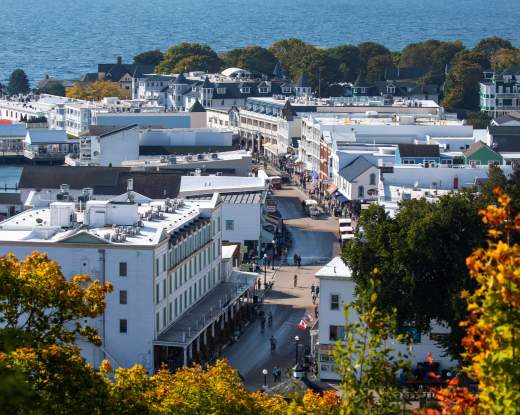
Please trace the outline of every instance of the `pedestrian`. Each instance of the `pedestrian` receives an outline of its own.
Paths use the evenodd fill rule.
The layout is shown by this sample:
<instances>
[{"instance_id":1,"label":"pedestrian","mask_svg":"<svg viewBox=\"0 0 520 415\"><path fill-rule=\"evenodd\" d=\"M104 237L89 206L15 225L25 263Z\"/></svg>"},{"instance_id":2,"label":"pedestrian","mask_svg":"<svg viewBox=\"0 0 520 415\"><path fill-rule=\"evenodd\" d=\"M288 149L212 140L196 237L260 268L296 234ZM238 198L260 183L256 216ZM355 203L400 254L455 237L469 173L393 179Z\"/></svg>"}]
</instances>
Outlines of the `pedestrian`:
<instances>
[{"instance_id":1,"label":"pedestrian","mask_svg":"<svg viewBox=\"0 0 520 415\"><path fill-rule=\"evenodd\" d=\"M272 337L271 335L270 341L271 353L275 353L274 352L276 349L276 340L273 335Z\"/></svg>"},{"instance_id":2,"label":"pedestrian","mask_svg":"<svg viewBox=\"0 0 520 415\"><path fill-rule=\"evenodd\" d=\"M315 293L318 298L319 296L320 289L319 286L320 285L316 286Z\"/></svg>"},{"instance_id":3,"label":"pedestrian","mask_svg":"<svg viewBox=\"0 0 520 415\"><path fill-rule=\"evenodd\" d=\"M301 266L301 256L298 255L298 260L297 258L298 264L298 268L302 267Z\"/></svg>"},{"instance_id":4,"label":"pedestrian","mask_svg":"<svg viewBox=\"0 0 520 415\"><path fill-rule=\"evenodd\" d=\"M318 305L315 305L314 309L315 319L317 320L319 316L319 309Z\"/></svg>"},{"instance_id":5,"label":"pedestrian","mask_svg":"<svg viewBox=\"0 0 520 415\"><path fill-rule=\"evenodd\" d=\"M261 278L259 278L257 282L258 290L262 289L261 288Z\"/></svg>"},{"instance_id":6,"label":"pedestrian","mask_svg":"<svg viewBox=\"0 0 520 415\"><path fill-rule=\"evenodd\" d=\"M298 265L298 255L296 253L293 255L293 259L294 265Z\"/></svg>"},{"instance_id":7,"label":"pedestrian","mask_svg":"<svg viewBox=\"0 0 520 415\"><path fill-rule=\"evenodd\" d=\"M281 382L282 373L282 369L279 367L277 367L277 381L280 382Z\"/></svg>"},{"instance_id":8,"label":"pedestrian","mask_svg":"<svg viewBox=\"0 0 520 415\"><path fill-rule=\"evenodd\" d=\"M312 295L312 303L315 304L316 304L316 295L314 292Z\"/></svg>"},{"instance_id":9,"label":"pedestrian","mask_svg":"<svg viewBox=\"0 0 520 415\"><path fill-rule=\"evenodd\" d=\"M315 287L314 282L311 286L311 294L314 294L315 292Z\"/></svg>"},{"instance_id":10,"label":"pedestrian","mask_svg":"<svg viewBox=\"0 0 520 415\"><path fill-rule=\"evenodd\" d=\"M275 383L277 382L278 374L278 367L275 365L272 369L273 382Z\"/></svg>"},{"instance_id":11,"label":"pedestrian","mask_svg":"<svg viewBox=\"0 0 520 415\"><path fill-rule=\"evenodd\" d=\"M298 276L295 274L293 278L293 285L295 289L297 286Z\"/></svg>"}]
</instances>

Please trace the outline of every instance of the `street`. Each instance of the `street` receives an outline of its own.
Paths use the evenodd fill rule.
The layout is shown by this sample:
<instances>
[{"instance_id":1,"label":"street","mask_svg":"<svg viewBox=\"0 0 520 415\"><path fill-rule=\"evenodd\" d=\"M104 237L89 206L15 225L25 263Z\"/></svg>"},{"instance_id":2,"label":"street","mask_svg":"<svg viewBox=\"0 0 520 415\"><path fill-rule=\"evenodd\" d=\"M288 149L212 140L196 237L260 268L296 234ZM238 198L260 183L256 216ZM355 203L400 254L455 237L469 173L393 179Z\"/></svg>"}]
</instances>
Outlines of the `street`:
<instances>
[{"instance_id":1,"label":"street","mask_svg":"<svg viewBox=\"0 0 520 415\"><path fill-rule=\"evenodd\" d=\"M287 266L277 267L276 273L269 272L269 279L273 278L274 286L262 305L266 315L271 312L273 316L273 323L271 328L266 326L263 334L258 320L249 326L236 343L227 348L223 354L244 378L246 387L255 390L260 388L264 383L263 368L268 370L268 385L273 386L272 368L276 365L282 369L282 381L287 379L288 372L295 363L296 355L296 346L295 336L299 337L298 353L300 357L310 342L309 329L305 330L298 329L297 326L306 311L314 318L314 307L312 303L310 287L318 282L314 275L321 266L339 253L339 245L337 237L337 222L336 218L311 219L304 214L301 203L307 197L298 188L287 187L274 193L278 208L291 235L292 245L288 253L289 261L295 253L302 257L302 267ZM275 352L271 354L269 341L271 336L275 337L277 345ZM293 276L298 275L298 287L293 287Z\"/></svg>"}]
</instances>

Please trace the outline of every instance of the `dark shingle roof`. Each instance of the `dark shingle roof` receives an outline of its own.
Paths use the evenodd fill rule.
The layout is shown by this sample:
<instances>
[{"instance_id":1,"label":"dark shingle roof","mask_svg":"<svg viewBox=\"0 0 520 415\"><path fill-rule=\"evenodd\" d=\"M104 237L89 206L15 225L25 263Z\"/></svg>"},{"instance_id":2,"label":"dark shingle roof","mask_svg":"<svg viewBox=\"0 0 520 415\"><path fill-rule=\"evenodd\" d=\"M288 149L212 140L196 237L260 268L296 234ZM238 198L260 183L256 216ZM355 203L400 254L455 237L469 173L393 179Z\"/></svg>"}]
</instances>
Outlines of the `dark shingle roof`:
<instances>
[{"instance_id":1,"label":"dark shingle roof","mask_svg":"<svg viewBox=\"0 0 520 415\"><path fill-rule=\"evenodd\" d=\"M105 137L116 133L122 131L128 130L139 126L136 124L126 125L128 126L114 125L91 125L88 132L83 135L92 136Z\"/></svg>"},{"instance_id":2,"label":"dark shingle roof","mask_svg":"<svg viewBox=\"0 0 520 415\"><path fill-rule=\"evenodd\" d=\"M105 73L105 79L109 79L114 82L118 82L126 73L134 77L139 77L147 73L152 73L154 70L154 66L152 65L128 64L119 63L111 64L98 64L98 73Z\"/></svg>"},{"instance_id":3,"label":"dark shingle roof","mask_svg":"<svg viewBox=\"0 0 520 415\"><path fill-rule=\"evenodd\" d=\"M189 110L189 112L206 112L206 110L198 100L195 101L195 102Z\"/></svg>"},{"instance_id":4,"label":"dark shingle roof","mask_svg":"<svg viewBox=\"0 0 520 415\"><path fill-rule=\"evenodd\" d=\"M117 195L125 192L128 178L134 178L134 191L154 199L169 197L177 197L180 187L181 176L177 174L163 171L157 172L142 172L132 171L128 168L114 167L74 167L52 166L25 166L20 177L19 188L24 189L59 189L61 184L68 184L71 189L82 189L88 187L94 188L94 194L105 195Z\"/></svg>"},{"instance_id":5,"label":"dark shingle roof","mask_svg":"<svg viewBox=\"0 0 520 415\"><path fill-rule=\"evenodd\" d=\"M189 83L183 73L180 73L176 78L173 84L187 84Z\"/></svg>"},{"instance_id":6,"label":"dark shingle roof","mask_svg":"<svg viewBox=\"0 0 520 415\"><path fill-rule=\"evenodd\" d=\"M372 84L367 82L363 74L361 72L356 79L353 85L354 87L365 88L369 88L373 86Z\"/></svg>"},{"instance_id":7,"label":"dark shingle roof","mask_svg":"<svg viewBox=\"0 0 520 415\"><path fill-rule=\"evenodd\" d=\"M362 156L359 156L354 160L350 163L341 169L339 173L341 177L350 182L354 181L358 177L367 170L372 167L375 167L372 163Z\"/></svg>"},{"instance_id":8,"label":"dark shingle roof","mask_svg":"<svg viewBox=\"0 0 520 415\"><path fill-rule=\"evenodd\" d=\"M500 152L520 152L520 126L489 126L489 132L493 139L493 150Z\"/></svg>"},{"instance_id":9,"label":"dark shingle roof","mask_svg":"<svg viewBox=\"0 0 520 415\"><path fill-rule=\"evenodd\" d=\"M284 79L285 77L285 76L282 65L280 61L278 61L274 69L272 74L274 77L275 78L280 79Z\"/></svg>"},{"instance_id":10,"label":"dark shingle roof","mask_svg":"<svg viewBox=\"0 0 520 415\"><path fill-rule=\"evenodd\" d=\"M401 157L440 157L439 145L417 144L398 144L399 153Z\"/></svg>"}]
</instances>

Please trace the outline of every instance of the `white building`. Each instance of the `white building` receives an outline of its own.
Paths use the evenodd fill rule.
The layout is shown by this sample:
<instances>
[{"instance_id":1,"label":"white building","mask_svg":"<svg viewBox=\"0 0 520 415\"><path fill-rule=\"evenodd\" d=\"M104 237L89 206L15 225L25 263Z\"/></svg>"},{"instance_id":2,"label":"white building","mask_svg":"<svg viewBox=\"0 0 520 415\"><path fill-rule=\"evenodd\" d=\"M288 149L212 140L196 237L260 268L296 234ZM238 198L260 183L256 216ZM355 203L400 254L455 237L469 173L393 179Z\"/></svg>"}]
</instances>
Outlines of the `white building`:
<instances>
[{"instance_id":1,"label":"white building","mask_svg":"<svg viewBox=\"0 0 520 415\"><path fill-rule=\"evenodd\" d=\"M345 305L355 301L355 285L350 268L346 265L340 257L336 257L315 274L319 280L320 294L318 331L311 333L313 340L312 346L318 367L318 371L320 380L339 380L333 353L336 342L344 337L344 326L346 322L344 311ZM448 333L447 329L435 323L429 334L420 334L420 340L412 344L412 349L410 359L413 364L426 361L429 352L435 361L440 362L441 368L449 368L456 363L448 357L443 356L443 351L431 338ZM397 350L406 351L407 345L397 343L392 346ZM352 312L351 321L355 321L359 316Z\"/></svg>"},{"instance_id":2,"label":"white building","mask_svg":"<svg viewBox=\"0 0 520 415\"><path fill-rule=\"evenodd\" d=\"M79 154L65 158L65 163L74 166L121 166L124 161L133 160L139 158L139 133L138 126L135 124L127 126L90 126L89 130L85 135L81 136L79 146Z\"/></svg>"},{"instance_id":3,"label":"white building","mask_svg":"<svg viewBox=\"0 0 520 415\"><path fill-rule=\"evenodd\" d=\"M114 291L106 297L107 306L103 315L88 322L102 335L102 347L95 347L79 338L78 343L88 361L98 366L102 359L108 358L114 366L129 367L137 363L141 364L151 373L165 363L172 369L203 359L199 353L233 317L240 306L247 304L247 299L239 300L254 282L254 274L240 274L224 275L221 270L222 211L220 198L217 193L207 200L152 200L132 191L131 181L127 192L110 200L94 200L84 199L82 204L67 201L53 202L47 207L28 210L2 222L0 232L0 255L12 252L22 259L34 251L45 252L60 264L63 273L67 279L80 272L113 283Z\"/></svg>"},{"instance_id":4,"label":"white building","mask_svg":"<svg viewBox=\"0 0 520 415\"><path fill-rule=\"evenodd\" d=\"M67 154L73 153L77 153L78 149L78 145L77 140L69 139L64 130L52 130L41 128L27 130L24 146L24 156L30 160L56 162L62 162Z\"/></svg>"},{"instance_id":5,"label":"white building","mask_svg":"<svg viewBox=\"0 0 520 415\"><path fill-rule=\"evenodd\" d=\"M173 129L155 128L143 128L140 134L140 146L147 146L183 147L197 147L218 149L224 147L231 147L233 143L233 132L228 129L214 130L206 128L177 128Z\"/></svg>"},{"instance_id":6,"label":"white building","mask_svg":"<svg viewBox=\"0 0 520 415\"><path fill-rule=\"evenodd\" d=\"M520 67L516 66L499 72L492 72L490 71L484 72L484 78L480 83L480 109L492 117L496 117L520 110Z\"/></svg>"},{"instance_id":7,"label":"white building","mask_svg":"<svg viewBox=\"0 0 520 415\"><path fill-rule=\"evenodd\" d=\"M364 156L360 156L340 170L336 183L337 190L345 196L347 200L377 200L379 177L379 170L377 166L369 161Z\"/></svg>"}]
</instances>

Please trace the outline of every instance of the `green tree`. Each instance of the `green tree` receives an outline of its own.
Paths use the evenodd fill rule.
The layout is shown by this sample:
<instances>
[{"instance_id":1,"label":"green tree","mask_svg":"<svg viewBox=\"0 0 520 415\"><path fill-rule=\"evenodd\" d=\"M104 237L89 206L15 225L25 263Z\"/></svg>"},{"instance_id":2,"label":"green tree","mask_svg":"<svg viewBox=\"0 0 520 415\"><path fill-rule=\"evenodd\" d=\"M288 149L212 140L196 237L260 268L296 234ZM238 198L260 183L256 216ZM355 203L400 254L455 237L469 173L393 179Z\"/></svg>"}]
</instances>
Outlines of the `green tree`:
<instances>
[{"instance_id":1,"label":"green tree","mask_svg":"<svg viewBox=\"0 0 520 415\"><path fill-rule=\"evenodd\" d=\"M367 80L373 81L377 81L386 79L386 74L388 70L394 68L394 63L391 55L379 55L369 59L366 70L366 76Z\"/></svg>"},{"instance_id":2,"label":"green tree","mask_svg":"<svg viewBox=\"0 0 520 415\"><path fill-rule=\"evenodd\" d=\"M451 69L448 75L446 83L445 94L442 104L449 110L461 109L478 110L480 101L479 94L479 83L482 78L482 74L483 68L480 64L465 60L460 60Z\"/></svg>"},{"instance_id":3,"label":"green tree","mask_svg":"<svg viewBox=\"0 0 520 415\"><path fill-rule=\"evenodd\" d=\"M37 93L42 94L47 94L59 96L65 96L66 92L65 86L60 82L53 82L43 88L38 89Z\"/></svg>"},{"instance_id":4,"label":"green tree","mask_svg":"<svg viewBox=\"0 0 520 415\"><path fill-rule=\"evenodd\" d=\"M486 129L489 125L492 119L492 117L491 117L485 113L480 111L475 111L473 112L468 112L466 120L468 125L472 125L475 129Z\"/></svg>"},{"instance_id":5,"label":"green tree","mask_svg":"<svg viewBox=\"0 0 520 415\"><path fill-rule=\"evenodd\" d=\"M356 46L350 45L342 45L332 48L327 51L330 56L338 62L337 79L338 82L353 82L356 78L360 70L361 64L361 59L359 50Z\"/></svg>"},{"instance_id":6,"label":"green tree","mask_svg":"<svg viewBox=\"0 0 520 415\"><path fill-rule=\"evenodd\" d=\"M484 228L478 217L478 211L483 205L482 198L466 191L443 196L434 204L423 199L402 201L395 218L390 218L381 206L373 206L362 214L360 221L363 231L363 238L352 242L344 251L344 258L353 271L353 276L360 290L368 290L371 270L378 267L381 277L381 286L378 299L379 306L384 310L397 309L397 319L399 327L412 326L423 332L428 332L431 322L435 320L445 322L452 332L442 345L451 356L458 358L461 351L461 340L464 333L459 324L466 316L465 305L459 295L463 289L472 290L475 284L470 278L464 259L477 247L485 242Z\"/></svg>"},{"instance_id":7,"label":"green tree","mask_svg":"<svg viewBox=\"0 0 520 415\"><path fill-rule=\"evenodd\" d=\"M306 71L305 65L303 63L303 59L307 58L307 56L317 49L313 46L308 44L299 39L291 38L289 39L280 40L275 42L271 45L270 50L276 58L279 61L283 62L284 67L287 71L290 79L296 80L302 72Z\"/></svg>"},{"instance_id":8,"label":"green tree","mask_svg":"<svg viewBox=\"0 0 520 415\"><path fill-rule=\"evenodd\" d=\"M508 40L497 37L490 37L482 39L477 43L473 49L473 51L483 54L489 60L501 49L513 49L512 43Z\"/></svg>"},{"instance_id":9,"label":"green tree","mask_svg":"<svg viewBox=\"0 0 520 415\"><path fill-rule=\"evenodd\" d=\"M134 56L133 60L134 64L149 65L157 66L163 60L164 54L158 49L146 51Z\"/></svg>"},{"instance_id":10,"label":"green tree","mask_svg":"<svg viewBox=\"0 0 520 415\"><path fill-rule=\"evenodd\" d=\"M21 94L25 94L29 93L30 89L29 82L28 78L25 72L21 69L15 69L11 74L8 83L7 89L9 94L12 95Z\"/></svg>"},{"instance_id":11,"label":"green tree","mask_svg":"<svg viewBox=\"0 0 520 415\"><path fill-rule=\"evenodd\" d=\"M196 43L182 43L171 47L164 53L164 58L157 68L159 72L166 73L177 73L192 70L204 70L210 72L218 72L222 66L222 61L218 56L208 45Z\"/></svg>"},{"instance_id":12,"label":"green tree","mask_svg":"<svg viewBox=\"0 0 520 415\"><path fill-rule=\"evenodd\" d=\"M358 45L358 47L362 64L365 69L370 59L380 55L391 55L391 52L387 48L380 44L373 42L365 42Z\"/></svg>"},{"instance_id":13,"label":"green tree","mask_svg":"<svg viewBox=\"0 0 520 415\"><path fill-rule=\"evenodd\" d=\"M433 53L441 46L441 42L437 40L430 40L423 42L408 44L402 51L399 63L401 67L415 67L429 70L432 66L432 61Z\"/></svg>"},{"instance_id":14,"label":"green tree","mask_svg":"<svg viewBox=\"0 0 520 415\"><path fill-rule=\"evenodd\" d=\"M226 67L238 67L253 72L271 75L277 62L276 58L271 51L265 48L257 46L248 46L250 47L239 48L231 50L222 54L221 57Z\"/></svg>"},{"instance_id":15,"label":"green tree","mask_svg":"<svg viewBox=\"0 0 520 415\"><path fill-rule=\"evenodd\" d=\"M331 85L337 81L337 77L338 61L329 54L327 50L321 49L317 49L305 55L302 59L302 63L305 69L304 72L307 76L314 90L320 94L320 96L331 96Z\"/></svg>"},{"instance_id":16,"label":"green tree","mask_svg":"<svg viewBox=\"0 0 520 415\"><path fill-rule=\"evenodd\" d=\"M391 345L396 341L407 343L408 339L402 335L398 335L394 309L389 313L381 312L377 306L377 293L380 289L376 279L370 278L368 288L359 295L356 302L345 306L346 323L344 328L345 336L344 341L338 341L334 354L341 381L341 389L343 398L342 413L346 415L359 415L363 414L384 415L392 415L401 412L406 405L402 397L397 381L399 372L408 369L407 355L396 351Z\"/></svg>"}]
</instances>

